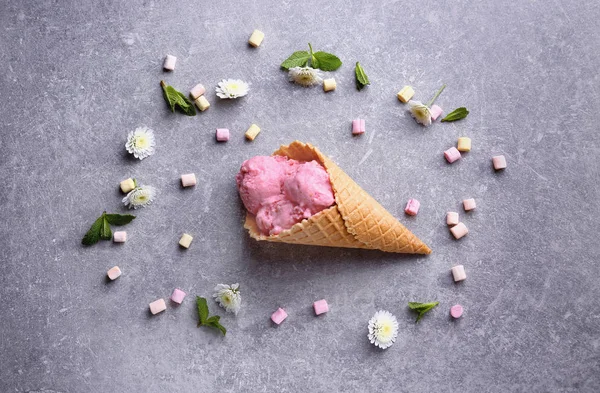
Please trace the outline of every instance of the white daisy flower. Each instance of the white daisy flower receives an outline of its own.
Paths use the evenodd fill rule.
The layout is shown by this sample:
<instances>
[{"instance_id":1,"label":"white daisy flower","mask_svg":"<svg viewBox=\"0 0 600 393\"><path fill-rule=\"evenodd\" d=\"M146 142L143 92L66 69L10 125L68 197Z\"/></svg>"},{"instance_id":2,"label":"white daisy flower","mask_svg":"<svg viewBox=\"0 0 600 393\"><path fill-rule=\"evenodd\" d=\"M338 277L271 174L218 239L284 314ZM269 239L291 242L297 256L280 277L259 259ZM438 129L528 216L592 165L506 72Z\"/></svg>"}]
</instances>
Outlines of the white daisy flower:
<instances>
[{"instance_id":1,"label":"white daisy flower","mask_svg":"<svg viewBox=\"0 0 600 393\"><path fill-rule=\"evenodd\" d=\"M430 109L420 101L416 101L410 100L408 103L410 112L413 118L419 123L425 126L429 126L432 123Z\"/></svg>"},{"instance_id":2,"label":"white daisy flower","mask_svg":"<svg viewBox=\"0 0 600 393\"><path fill-rule=\"evenodd\" d=\"M369 332L368 337L371 343L380 348L385 349L391 346L396 341L398 330L398 323L396 317L387 311L379 310L381 311L376 312L369 322L368 327Z\"/></svg>"},{"instance_id":3,"label":"white daisy flower","mask_svg":"<svg viewBox=\"0 0 600 393\"><path fill-rule=\"evenodd\" d=\"M247 95L249 91L249 84L241 80L228 79L220 81L216 90L216 95L222 99L233 99Z\"/></svg>"},{"instance_id":4,"label":"white daisy flower","mask_svg":"<svg viewBox=\"0 0 600 393\"><path fill-rule=\"evenodd\" d=\"M213 296L220 306L224 308L228 312L232 312L236 315L241 307L242 299L238 283L230 285L219 284L214 288L215 294L214 292Z\"/></svg>"},{"instance_id":5,"label":"white daisy flower","mask_svg":"<svg viewBox=\"0 0 600 393\"><path fill-rule=\"evenodd\" d=\"M139 207L144 207L150 204L154 199L156 195L156 191L154 187L141 185L142 186L138 186L128 193L122 200L123 204L128 207L136 209Z\"/></svg>"},{"instance_id":6,"label":"white daisy flower","mask_svg":"<svg viewBox=\"0 0 600 393\"><path fill-rule=\"evenodd\" d=\"M126 144L125 145L127 151L132 154L137 158L141 160L151 155L155 152L155 141L154 134L152 130L146 127L138 127L133 131L129 132Z\"/></svg>"},{"instance_id":7,"label":"white daisy flower","mask_svg":"<svg viewBox=\"0 0 600 393\"><path fill-rule=\"evenodd\" d=\"M322 78L319 70L309 67L294 67L289 69L289 80L294 82L305 87L309 87L321 84L322 82Z\"/></svg>"}]
</instances>

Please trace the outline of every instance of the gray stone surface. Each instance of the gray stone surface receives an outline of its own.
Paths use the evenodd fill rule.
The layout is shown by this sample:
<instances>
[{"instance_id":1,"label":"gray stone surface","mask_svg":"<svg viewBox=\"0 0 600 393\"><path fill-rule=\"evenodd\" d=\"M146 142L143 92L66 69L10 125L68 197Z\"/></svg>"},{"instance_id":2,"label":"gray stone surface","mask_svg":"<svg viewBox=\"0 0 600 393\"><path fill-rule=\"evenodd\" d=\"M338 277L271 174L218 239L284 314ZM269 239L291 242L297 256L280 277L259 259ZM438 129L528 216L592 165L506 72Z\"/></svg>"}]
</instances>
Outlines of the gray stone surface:
<instances>
[{"instance_id":1,"label":"gray stone surface","mask_svg":"<svg viewBox=\"0 0 600 393\"><path fill-rule=\"evenodd\" d=\"M0 288L0 392L386 392L600 392L599 178L598 87L600 6L598 2L514 1L364 2L334 1L37 1L3 0L0 4L1 109L0 136L1 261ZM430 257L418 258L367 251L266 244L250 241L240 224L243 214L233 179L242 161L297 139L315 143L434 250ZM124 212L117 182L131 176L160 189L155 205L136 212L138 218L126 228L130 238L124 246L105 242L86 249L79 244L82 236L101 211ZM289 84L277 65L293 51L306 48L306 43L340 55L345 65L334 74L339 88L330 94ZM227 338L197 327L192 295L210 296L215 283L241 283L245 302L239 316L223 315ZM445 82L448 87L438 102L445 110L464 105L472 111L465 121L422 128L409 117L394 95L405 84L413 85L424 102ZM194 118L168 112L161 95L161 78L185 92L199 81L207 85L212 108ZM386 351L376 350L366 339L368 319L380 308L394 312L401 326L397 343ZM127 132L144 124L156 130L157 154L141 162L127 157L123 147ZM248 98L218 103L213 90L220 78L241 78L253 84ZM168 295L177 286L191 294L182 305L152 318L147 303ZM473 139L473 151L453 165L446 165L441 153L464 134ZM459 242L452 239L443 221L447 210L459 210L471 233ZM439 300L441 305L416 325L406 302ZM353 62L362 62L373 84L360 93L354 87ZM448 270L453 264L464 263L469 279L455 286ZM350 136L350 120L364 116L368 133L358 139ZM180 189L178 175L194 171L200 180L197 189ZM270 324L269 314L282 305L291 316L277 329ZM404 217L403 205L412 196L423 203L418 217ZM321 297L330 301L331 313L313 317L310 304ZM246 40L255 27L267 35L260 49L248 48ZM233 140L219 146L213 141L215 127L231 128ZM264 129L254 143L245 143L242 134L253 121ZM493 173L490 156L502 153L510 165L504 173ZM175 73L162 73L161 63L167 52L179 57ZM176 242L183 231L196 236L190 250L180 251ZM105 281L105 271L118 263L124 275L112 284ZM465 305L465 317L453 322L447 313L455 302ZM477 211L464 215L459 202L468 196L477 199ZM212 312L224 313L211 301Z\"/></svg>"}]
</instances>

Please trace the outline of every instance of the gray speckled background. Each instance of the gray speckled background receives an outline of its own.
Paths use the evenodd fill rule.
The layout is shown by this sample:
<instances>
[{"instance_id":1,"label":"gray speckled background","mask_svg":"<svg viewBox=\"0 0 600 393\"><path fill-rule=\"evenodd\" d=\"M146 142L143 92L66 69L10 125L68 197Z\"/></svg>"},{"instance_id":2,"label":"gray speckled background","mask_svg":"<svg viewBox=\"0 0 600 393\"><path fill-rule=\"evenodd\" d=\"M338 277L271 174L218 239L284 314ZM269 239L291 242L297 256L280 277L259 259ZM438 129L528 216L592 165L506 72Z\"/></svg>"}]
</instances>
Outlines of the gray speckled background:
<instances>
[{"instance_id":1,"label":"gray speckled background","mask_svg":"<svg viewBox=\"0 0 600 393\"><path fill-rule=\"evenodd\" d=\"M0 139L1 268L0 279L0 392L385 392L600 392L599 173L598 91L600 3L545 1L383 1L379 2L319 1L35 1L5 0L0 3L1 108ZM267 244L250 241L241 226L242 213L233 178L242 161L296 139L315 143L435 251L426 259L366 251ZM130 239L123 246L105 242L85 249L79 239L102 210L124 212L117 183L130 176L160 189L157 201L126 228ZM149 316L147 304L179 287L193 295L209 296L215 284L241 282L245 302L239 316L223 315L228 337L195 326L196 313L191 297L157 317ZM309 40L316 49L335 52L345 65L335 73L339 88L330 94L289 84L277 65L293 51L303 49ZM417 99L427 101L443 82L449 85L438 102L445 109L466 105L472 112L466 121L421 128L407 114L394 95L405 83L415 86ZM207 85L212 108L194 118L168 112L161 95L160 78L186 92L198 81ZM384 352L372 347L366 338L368 320L377 309L388 309L399 318L400 333L396 344ZM123 147L127 132L144 124L156 130L157 154L141 162L127 157ZM445 211L460 209L461 199L476 197L477 211L461 215L471 231L462 241L453 241L444 222ZM237 101L218 103L213 90L220 78L241 78L252 83L251 94ZM464 135L473 139L473 151L452 166L446 164L441 153ZM441 303L417 325L405 303L436 299ZM360 93L354 88L353 63L361 60L373 84ZM455 286L448 270L453 264L464 263L469 279ZM200 181L196 189L180 189L179 174L195 171ZM321 297L330 301L331 313L314 318L310 304ZM355 139L350 135L350 120L364 116L368 133ZM279 328L272 327L268 316L280 305L291 315ZM423 203L418 217L405 217L402 207L411 196ZM501 153L507 157L509 168L503 173L493 173L490 156ZM246 41L255 27L267 34L260 49L248 48ZM233 140L219 146L213 141L215 127L231 128ZM244 141L243 132L254 121L264 130L252 144ZM179 57L175 73L162 73L162 59L168 53ZM196 236L190 250L180 251L176 242L183 231ZM107 285L104 272L116 263L124 270L121 278ZM447 311L455 302L465 305L464 318L452 322ZM210 301L211 311L223 313Z\"/></svg>"}]
</instances>

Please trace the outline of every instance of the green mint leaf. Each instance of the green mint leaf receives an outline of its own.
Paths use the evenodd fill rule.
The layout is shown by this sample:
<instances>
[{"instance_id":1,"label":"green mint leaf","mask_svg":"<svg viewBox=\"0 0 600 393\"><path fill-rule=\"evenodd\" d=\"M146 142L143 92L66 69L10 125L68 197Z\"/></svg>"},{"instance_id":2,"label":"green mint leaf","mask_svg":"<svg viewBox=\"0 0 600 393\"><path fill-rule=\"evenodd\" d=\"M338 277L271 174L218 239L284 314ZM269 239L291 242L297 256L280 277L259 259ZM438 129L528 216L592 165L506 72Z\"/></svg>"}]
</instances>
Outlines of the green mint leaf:
<instances>
[{"instance_id":1,"label":"green mint leaf","mask_svg":"<svg viewBox=\"0 0 600 393\"><path fill-rule=\"evenodd\" d=\"M198 312L199 317L199 321L198 326L204 325L208 319L209 313L208 307L206 299L202 297L196 296L196 301Z\"/></svg>"},{"instance_id":2,"label":"green mint leaf","mask_svg":"<svg viewBox=\"0 0 600 393\"><path fill-rule=\"evenodd\" d=\"M356 62L355 70L356 80L357 89L360 90L365 86L370 84L369 80L363 68L360 64L359 62Z\"/></svg>"},{"instance_id":3,"label":"green mint leaf","mask_svg":"<svg viewBox=\"0 0 600 393\"><path fill-rule=\"evenodd\" d=\"M221 331L221 333L225 336L227 331L225 327L224 327L218 322L210 322L212 323L207 323L207 326L210 326L217 329Z\"/></svg>"},{"instance_id":4,"label":"green mint leaf","mask_svg":"<svg viewBox=\"0 0 600 393\"><path fill-rule=\"evenodd\" d=\"M184 95L171 86L166 84L163 80L160 83L163 89L164 97L170 108L173 113L176 107L183 113L189 116L195 116L196 112L195 108L192 102Z\"/></svg>"},{"instance_id":5,"label":"green mint leaf","mask_svg":"<svg viewBox=\"0 0 600 393\"><path fill-rule=\"evenodd\" d=\"M296 51L281 64L281 68L288 70L294 67L302 67L306 65L308 61L311 56L307 51Z\"/></svg>"},{"instance_id":6,"label":"green mint leaf","mask_svg":"<svg viewBox=\"0 0 600 393\"><path fill-rule=\"evenodd\" d=\"M100 238L101 229L103 225L104 215L96 219L88 231L84 236L82 240L82 245L92 245L98 242Z\"/></svg>"},{"instance_id":7,"label":"green mint leaf","mask_svg":"<svg viewBox=\"0 0 600 393\"><path fill-rule=\"evenodd\" d=\"M207 319L206 318L205 324L218 323L219 323L220 319L220 316L218 316L214 315L216 316L212 316Z\"/></svg>"},{"instance_id":8,"label":"green mint leaf","mask_svg":"<svg viewBox=\"0 0 600 393\"><path fill-rule=\"evenodd\" d=\"M447 115L440 121L445 122L450 122L459 120L465 118L469 113L469 111L464 107L459 107L451 112Z\"/></svg>"},{"instance_id":9,"label":"green mint leaf","mask_svg":"<svg viewBox=\"0 0 600 393\"><path fill-rule=\"evenodd\" d=\"M423 303L415 302L408 302L408 304L409 308L417 312L418 316L415 322L417 322L421 319L423 315L435 307L440 303L436 301L436 302Z\"/></svg>"},{"instance_id":10,"label":"green mint leaf","mask_svg":"<svg viewBox=\"0 0 600 393\"><path fill-rule=\"evenodd\" d=\"M134 218L135 220L135 216L128 214L106 214L105 217L109 224L117 226L121 226L130 223Z\"/></svg>"},{"instance_id":11,"label":"green mint leaf","mask_svg":"<svg viewBox=\"0 0 600 393\"><path fill-rule=\"evenodd\" d=\"M338 69L342 64L341 60L336 56L332 54L320 51L313 54L314 61L311 67L320 69L324 71L334 71Z\"/></svg>"},{"instance_id":12,"label":"green mint leaf","mask_svg":"<svg viewBox=\"0 0 600 393\"><path fill-rule=\"evenodd\" d=\"M104 212L101 218L102 218L102 224L100 232L100 238L103 240L110 240L112 237L112 233L109 222L108 221Z\"/></svg>"}]
</instances>

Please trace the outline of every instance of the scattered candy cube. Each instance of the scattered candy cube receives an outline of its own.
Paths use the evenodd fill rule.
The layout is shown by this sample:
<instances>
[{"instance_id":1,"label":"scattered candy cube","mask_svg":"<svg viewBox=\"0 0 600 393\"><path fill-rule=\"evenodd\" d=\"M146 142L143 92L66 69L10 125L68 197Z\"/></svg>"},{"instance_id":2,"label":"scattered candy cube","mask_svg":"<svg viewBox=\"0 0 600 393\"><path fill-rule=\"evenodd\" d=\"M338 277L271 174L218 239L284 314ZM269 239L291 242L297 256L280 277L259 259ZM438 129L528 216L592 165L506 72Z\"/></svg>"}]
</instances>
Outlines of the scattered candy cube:
<instances>
[{"instance_id":1,"label":"scattered candy cube","mask_svg":"<svg viewBox=\"0 0 600 393\"><path fill-rule=\"evenodd\" d=\"M321 314L326 313L330 310L329 309L328 305L325 299L320 300L316 301L313 304L314 311L316 315L320 315Z\"/></svg>"},{"instance_id":2,"label":"scattered candy cube","mask_svg":"<svg viewBox=\"0 0 600 393\"><path fill-rule=\"evenodd\" d=\"M331 78L323 80L323 88L325 92L327 92L335 90L337 86L336 82L334 78Z\"/></svg>"},{"instance_id":3,"label":"scattered candy cube","mask_svg":"<svg viewBox=\"0 0 600 393\"><path fill-rule=\"evenodd\" d=\"M202 84L198 84L192 88L190 92L190 96L194 101L205 93L205 88Z\"/></svg>"},{"instance_id":4,"label":"scattered candy cube","mask_svg":"<svg viewBox=\"0 0 600 393\"><path fill-rule=\"evenodd\" d=\"M261 131L259 127L255 124L252 124L248 129L245 134L246 139L253 141L260 132Z\"/></svg>"},{"instance_id":5,"label":"scattered candy cube","mask_svg":"<svg viewBox=\"0 0 600 393\"><path fill-rule=\"evenodd\" d=\"M193 238L191 235L184 233L180 239L179 241L179 245L184 248L188 249L193 239Z\"/></svg>"},{"instance_id":6,"label":"scattered candy cube","mask_svg":"<svg viewBox=\"0 0 600 393\"><path fill-rule=\"evenodd\" d=\"M451 316L456 319L461 317L463 313L463 307L459 304L458 304L451 307L450 312Z\"/></svg>"},{"instance_id":7,"label":"scattered candy cube","mask_svg":"<svg viewBox=\"0 0 600 393\"><path fill-rule=\"evenodd\" d=\"M352 134L356 135L363 134L365 131L365 120L363 119L357 119L352 121Z\"/></svg>"},{"instance_id":8,"label":"scattered candy cube","mask_svg":"<svg viewBox=\"0 0 600 393\"><path fill-rule=\"evenodd\" d=\"M122 243L126 242L127 238L127 234L126 231L117 231L113 233L113 242L118 243Z\"/></svg>"},{"instance_id":9,"label":"scattered candy cube","mask_svg":"<svg viewBox=\"0 0 600 393\"><path fill-rule=\"evenodd\" d=\"M465 211L467 211L474 210L476 207L476 203L474 199L472 197L471 199L467 199L463 200L463 206Z\"/></svg>"},{"instance_id":10,"label":"scattered candy cube","mask_svg":"<svg viewBox=\"0 0 600 393\"><path fill-rule=\"evenodd\" d=\"M467 137L460 137L458 140L457 146L457 150L461 151L462 152L469 152L471 149L471 139Z\"/></svg>"},{"instance_id":11,"label":"scattered candy cube","mask_svg":"<svg viewBox=\"0 0 600 393\"><path fill-rule=\"evenodd\" d=\"M223 128L220 128L216 129L216 140L220 142L224 142L228 141L230 137L230 133L229 129Z\"/></svg>"},{"instance_id":12,"label":"scattered candy cube","mask_svg":"<svg viewBox=\"0 0 600 393\"><path fill-rule=\"evenodd\" d=\"M464 223L460 222L454 226L450 228L450 230L453 235L457 240L461 238L467 234L468 233L468 229Z\"/></svg>"},{"instance_id":13,"label":"scattered candy cube","mask_svg":"<svg viewBox=\"0 0 600 393\"><path fill-rule=\"evenodd\" d=\"M130 178L120 182L120 188L123 193L128 193L134 189L135 187L135 183L133 179L131 178Z\"/></svg>"},{"instance_id":14,"label":"scattered candy cube","mask_svg":"<svg viewBox=\"0 0 600 393\"><path fill-rule=\"evenodd\" d=\"M466 274L463 265L458 265L451 268L451 270L454 281L457 282L462 281L466 279Z\"/></svg>"},{"instance_id":15,"label":"scattered candy cube","mask_svg":"<svg viewBox=\"0 0 600 393\"><path fill-rule=\"evenodd\" d=\"M492 158L494 169L498 171L499 170L505 169L507 167L507 163L505 157L506 156L500 155L499 156L495 156Z\"/></svg>"},{"instance_id":16,"label":"scattered candy cube","mask_svg":"<svg viewBox=\"0 0 600 393\"><path fill-rule=\"evenodd\" d=\"M189 173L191 174L185 174L181 175L181 183L183 187L188 187L195 186L197 183L196 177L194 173Z\"/></svg>"},{"instance_id":17,"label":"scattered candy cube","mask_svg":"<svg viewBox=\"0 0 600 393\"><path fill-rule=\"evenodd\" d=\"M253 47L259 47L262 42L264 38L264 34L262 31L258 30L255 29L251 35L248 42Z\"/></svg>"},{"instance_id":18,"label":"scattered candy cube","mask_svg":"<svg viewBox=\"0 0 600 393\"><path fill-rule=\"evenodd\" d=\"M420 203L418 200L410 198L405 208L405 213L412 216L418 215L417 214L420 207Z\"/></svg>"},{"instance_id":19,"label":"scattered candy cube","mask_svg":"<svg viewBox=\"0 0 600 393\"><path fill-rule=\"evenodd\" d=\"M444 152L444 155L446 159L449 163L453 163L461 158L461 154L460 153L455 147L450 148Z\"/></svg>"},{"instance_id":20,"label":"scattered candy cube","mask_svg":"<svg viewBox=\"0 0 600 393\"><path fill-rule=\"evenodd\" d=\"M153 315L155 315L166 310L166 305L165 300L161 298L149 304L150 310Z\"/></svg>"},{"instance_id":21,"label":"scattered candy cube","mask_svg":"<svg viewBox=\"0 0 600 393\"><path fill-rule=\"evenodd\" d=\"M279 308L271 315L271 319L274 323L278 325L282 323L287 317L288 315L285 310L281 309L283 308Z\"/></svg>"},{"instance_id":22,"label":"scattered candy cube","mask_svg":"<svg viewBox=\"0 0 600 393\"><path fill-rule=\"evenodd\" d=\"M175 68L175 66L177 59L176 57L171 55L167 55L165 58L163 66L164 69L169 71L173 71Z\"/></svg>"},{"instance_id":23,"label":"scattered candy cube","mask_svg":"<svg viewBox=\"0 0 600 393\"><path fill-rule=\"evenodd\" d=\"M437 105L434 104L430 109L430 111L431 119L434 121L441 115L443 111L442 108Z\"/></svg>"},{"instance_id":24,"label":"scattered candy cube","mask_svg":"<svg viewBox=\"0 0 600 393\"><path fill-rule=\"evenodd\" d=\"M107 274L110 280L114 280L118 278L122 273L119 267L118 266L114 266L114 267L108 270Z\"/></svg>"},{"instance_id":25,"label":"scattered candy cube","mask_svg":"<svg viewBox=\"0 0 600 393\"><path fill-rule=\"evenodd\" d=\"M194 100L194 102L197 107L200 111L204 111L208 109L210 106L210 104L204 95L201 96Z\"/></svg>"},{"instance_id":26,"label":"scattered candy cube","mask_svg":"<svg viewBox=\"0 0 600 393\"><path fill-rule=\"evenodd\" d=\"M397 94L398 99L402 102L406 103L413 97L415 93L414 89L410 86L404 86Z\"/></svg>"},{"instance_id":27,"label":"scattered candy cube","mask_svg":"<svg viewBox=\"0 0 600 393\"><path fill-rule=\"evenodd\" d=\"M186 295L187 294L183 291L177 288L175 288L172 294L170 299L174 302L180 304L181 304Z\"/></svg>"},{"instance_id":28,"label":"scattered candy cube","mask_svg":"<svg viewBox=\"0 0 600 393\"><path fill-rule=\"evenodd\" d=\"M448 226L453 226L458 224L459 222L459 214L456 212L447 212L446 220Z\"/></svg>"}]
</instances>

